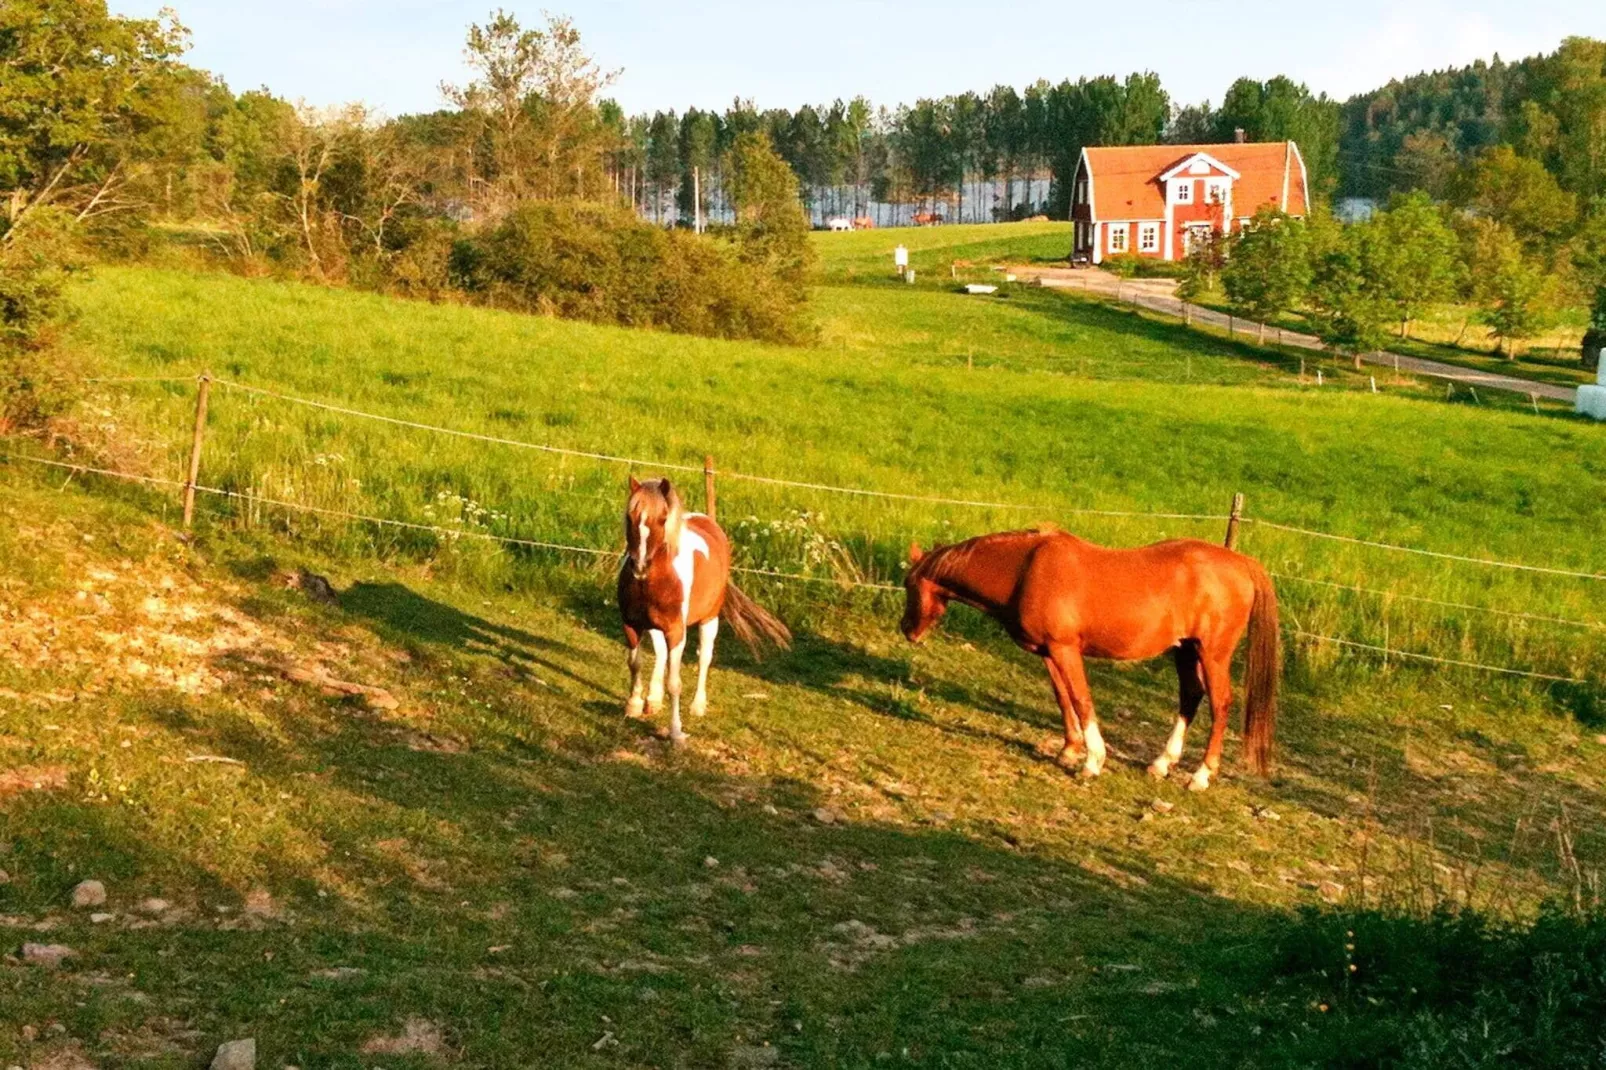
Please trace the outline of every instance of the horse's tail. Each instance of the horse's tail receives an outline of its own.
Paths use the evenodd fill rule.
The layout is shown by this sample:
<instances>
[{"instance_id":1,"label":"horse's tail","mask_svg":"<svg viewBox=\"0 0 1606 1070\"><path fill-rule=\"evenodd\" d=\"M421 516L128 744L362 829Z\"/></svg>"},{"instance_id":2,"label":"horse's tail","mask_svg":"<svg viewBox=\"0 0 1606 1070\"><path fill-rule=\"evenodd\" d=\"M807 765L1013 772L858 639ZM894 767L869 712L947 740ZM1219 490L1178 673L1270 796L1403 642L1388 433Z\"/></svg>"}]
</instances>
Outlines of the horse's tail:
<instances>
[{"instance_id":1,"label":"horse's tail","mask_svg":"<svg viewBox=\"0 0 1606 1070\"><path fill-rule=\"evenodd\" d=\"M1265 776L1269 770L1277 716L1277 695L1281 670L1278 601L1271 578L1261 564L1251 561L1255 593L1248 630L1248 662L1245 686L1245 721L1244 738L1249 763L1255 772Z\"/></svg>"},{"instance_id":2,"label":"horse's tail","mask_svg":"<svg viewBox=\"0 0 1606 1070\"><path fill-rule=\"evenodd\" d=\"M733 584L727 584L722 619L728 623L735 634L752 652L755 657L759 656L761 643L766 642L784 650L790 647L792 636L785 624L758 604Z\"/></svg>"}]
</instances>

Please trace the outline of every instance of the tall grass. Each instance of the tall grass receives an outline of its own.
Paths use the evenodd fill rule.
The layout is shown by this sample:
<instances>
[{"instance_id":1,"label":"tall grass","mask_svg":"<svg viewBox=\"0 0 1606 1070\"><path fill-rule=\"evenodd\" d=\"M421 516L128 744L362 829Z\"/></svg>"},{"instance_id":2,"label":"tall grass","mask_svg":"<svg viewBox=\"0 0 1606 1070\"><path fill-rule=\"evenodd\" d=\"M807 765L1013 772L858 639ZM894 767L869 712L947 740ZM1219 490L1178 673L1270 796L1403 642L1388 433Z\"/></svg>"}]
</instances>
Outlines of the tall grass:
<instances>
[{"instance_id":1,"label":"tall grass","mask_svg":"<svg viewBox=\"0 0 1606 1070\"><path fill-rule=\"evenodd\" d=\"M1411 546L1604 573L1606 443L1594 427L1560 417L1446 405L1409 389L1383 395L1307 384L1275 352L1208 337L1083 300L1021 289L995 302L924 288L826 287L815 293L824 341L806 349L711 341L452 307L435 307L293 284L109 268L75 292L82 315L75 342L115 375L188 374L206 366L222 377L385 415L500 437L696 467L711 453L719 467L721 516L754 532L806 529L807 537L748 539L740 560L753 567L896 583L908 541L937 542L1047 519L1103 543L1132 544L1181 535L1220 538L1219 522L1080 515L1078 509L1221 514L1235 490L1248 493L1250 516ZM263 497L456 529L606 548L616 544L624 466L485 444L341 416L222 387L215 394L202 482ZM1442 657L1599 681L1606 673L1599 583L1438 561L1249 526L1242 546L1280 573L1287 618L1297 630ZM485 544L223 504L212 515L234 523L275 525L349 554L439 555L463 575L498 584L545 554L501 555ZM191 387L109 386L103 404L150 434L152 465L178 472L187 443ZM992 509L912 503L745 482L739 473L1022 506ZM891 234L822 235L828 270L855 261ZM897 235L932 256L971 248L965 227ZM783 594L797 613L833 598L828 587ZM1352 654L1320 642L1302 650L1316 670ZM1531 615L1527 617L1426 604L1414 597ZM1563 703L1591 711L1594 699L1570 689ZM799 548L810 540L837 548L812 558ZM1382 594L1347 592L1322 583L1366 587ZM1025 248L1044 239L1027 227Z\"/></svg>"}]
</instances>

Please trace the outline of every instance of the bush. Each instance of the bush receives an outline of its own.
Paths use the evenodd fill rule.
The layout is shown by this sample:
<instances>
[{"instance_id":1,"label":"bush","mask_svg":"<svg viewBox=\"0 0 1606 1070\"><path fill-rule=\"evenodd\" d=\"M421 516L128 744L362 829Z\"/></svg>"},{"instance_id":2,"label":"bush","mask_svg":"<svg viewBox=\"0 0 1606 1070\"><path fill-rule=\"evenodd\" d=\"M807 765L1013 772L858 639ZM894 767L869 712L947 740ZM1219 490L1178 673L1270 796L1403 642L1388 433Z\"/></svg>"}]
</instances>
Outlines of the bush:
<instances>
[{"instance_id":1,"label":"bush","mask_svg":"<svg viewBox=\"0 0 1606 1070\"><path fill-rule=\"evenodd\" d=\"M447 255L447 274L454 287L496 306L595 322L662 329L709 336L795 342L807 337L800 294L785 281L742 262L736 245L679 231L666 231L646 223L622 206L578 201L548 201L523 205L486 233L457 241Z\"/></svg>"},{"instance_id":2,"label":"bush","mask_svg":"<svg viewBox=\"0 0 1606 1070\"><path fill-rule=\"evenodd\" d=\"M74 263L69 217L62 213L42 209L29 215L23 223L0 235L0 433L38 429L72 401L72 385L51 350L52 332L63 317L62 288Z\"/></svg>"}]
</instances>

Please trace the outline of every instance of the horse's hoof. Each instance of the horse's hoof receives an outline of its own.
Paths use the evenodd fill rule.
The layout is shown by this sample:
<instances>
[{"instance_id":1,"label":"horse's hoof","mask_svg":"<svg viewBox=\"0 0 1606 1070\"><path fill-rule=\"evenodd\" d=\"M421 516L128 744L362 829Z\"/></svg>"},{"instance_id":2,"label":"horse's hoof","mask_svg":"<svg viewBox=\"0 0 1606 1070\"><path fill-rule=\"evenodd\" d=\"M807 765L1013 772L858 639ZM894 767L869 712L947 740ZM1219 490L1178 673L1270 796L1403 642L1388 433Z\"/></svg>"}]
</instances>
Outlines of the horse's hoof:
<instances>
[{"instance_id":1,"label":"horse's hoof","mask_svg":"<svg viewBox=\"0 0 1606 1070\"><path fill-rule=\"evenodd\" d=\"M1201 768L1190 779L1188 783L1188 790L1197 792L1207 790L1211 782L1211 775L1207 769Z\"/></svg>"},{"instance_id":2,"label":"horse's hoof","mask_svg":"<svg viewBox=\"0 0 1606 1070\"><path fill-rule=\"evenodd\" d=\"M1085 780L1095 779L1101 775L1103 769L1084 765L1082 769L1078 772L1078 777Z\"/></svg>"},{"instance_id":3,"label":"horse's hoof","mask_svg":"<svg viewBox=\"0 0 1606 1070\"><path fill-rule=\"evenodd\" d=\"M1164 780L1168 779L1169 773L1169 765L1157 761L1150 764L1147 768L1147 772L1150 777L1159 780Z\"/></svg>"},{"instance_id":4,"label":"horse's hoof","mask_svg":"<svg viewBox=\"0 0 1606 1070\"><path fill-rule=\"evenodd\" d=\"M1083 765L1085 758L1085 753L1070 747L1066 747L1059 751L1055 760L1061 765L1068 769L1075 769Z\"/></svg>"},{"instance_id":5,"label":"horse's hoof","mask_svg":"<svg viewBox=\"0 0 1606 1070\"><path fill-rule=\"evenodd\" d=\"M706 704L700 704L694 703L690 708L690 714L695 717L702 717L706 715L707 709Z\"/></svg>"},{"instance_id":6,"label":"horse's hoof","mask_svg":"<svg viewBox=\"0 0 1606 1070\"><path fill-rule=\"evenodd\" d=\"M646 707L646 713L648 717L655 718L661 715L663 711L663 705L649 702Z\"/></svg>"},{"instance_id":7,"label":"horse's hoof","mask_svg":"<svg viewBox=\"0 0 1606 1070\"><path fill-rule=\"evenodd\" d=\"M627 703L625 710L625 716L628 718L638 718L642 716L645 708L644 703L638 700L634 700Z\"/></svg>"},{"instance_id":8,"label":"horse's hoof","mask_svg":"<svg viewBox=\"0 0 1606 1070\"><path fill-rule=\"evenodd\" d=\"M671 734L669 740L672 746L677 749L682 749L687 746L689 738L684 732L679 734Z\"/></svg>"}]
</instances>

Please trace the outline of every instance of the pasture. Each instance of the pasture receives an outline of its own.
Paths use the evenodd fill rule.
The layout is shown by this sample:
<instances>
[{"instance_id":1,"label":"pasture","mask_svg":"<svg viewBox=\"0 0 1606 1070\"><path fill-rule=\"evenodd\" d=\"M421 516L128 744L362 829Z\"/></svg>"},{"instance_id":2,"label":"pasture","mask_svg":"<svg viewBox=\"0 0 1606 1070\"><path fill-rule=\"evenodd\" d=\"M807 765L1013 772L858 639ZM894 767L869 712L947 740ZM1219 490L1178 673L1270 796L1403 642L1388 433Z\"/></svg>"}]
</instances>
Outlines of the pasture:
<instances>
[{"instance_id":1,"label":"pasture","mask_svg":"<svg viewBox=\"0 0 1606 1070\"><path fill-rule=\"evenodd\" d=\"M1063 254L1066 228L1029 224L821 236L820 344L804 350L676 337L227 276L107 267L77 286L73 352L106 381L77 415L96 462L175 479L188 447L193 384L198 369L272 394L215 386L201 483L261 500L203 496L194 543L176 541L173 491L6 464L0 626L16 656L0 665L0 744L12 773L0 782L0 915L10 939L73 947L62 969L0 963L0 1058L29 1063L70 1050L109 1065L188 1066L231 1036L256 1036L264 1065L847 1066L1286 1065L1512 1058L1537 1066L1588 1050L1592 1028L1579 986L1532 974L1532 963L1599 953L1560 916L1528 936L1482 934L1430 914L1468 903L1503 921L1592 895L1601 862L1606 657L1598 581L1424 557L1247 524L1240 545L1280 575L1287 659L1277 775L1265 782L1243 772L1234 732L1222 778L1201 795L1183 790L1204 741L1201 722L1170 782L1144 777L1175 712L1170 665L1091 666L1112 762L1101 780L1077 782L1055 764L1057 716L1042 668L962 608L926 646L909 648L895 632L902 596L855 584L897 584L907 547L1045 520L1111 545L1189 534L1218 541L1231 494L1246 493L1252 519L1452 554L1606 574L1606 438L1557 411L1444 403L1438 390L1403 382L1375 395L1337 366L1318 389L1287 356L1069 296L1012 288L995 301L948 293L947 262ZM799 635L794 651L756 661L727 640L715 660L709 713L679 753L622 715L626 680L608 559L479 539L479 534L614 551L626 474L662 471L437 434L296 404L292 397L498 438L699 468L710 453L739 565L816 580L737 579ZM1586 682L1518 678L1343 647L1295 633ZM921 284L866 282L898 239L910 244ZM69 889L92 876L111 891L102 922L67 907ZM741 476L995 503L980 507L845 494ZM303 568L331 579L339 601L325 605L285 582ZM373 525L307 509L394 519L458 534ZM669 472L695 503L701 474Z\"/></svg>"}]
</instances>

